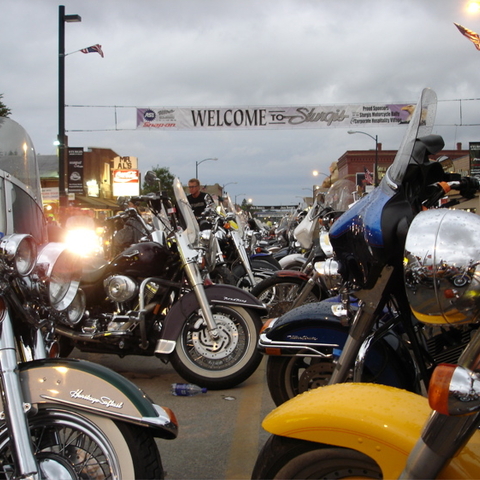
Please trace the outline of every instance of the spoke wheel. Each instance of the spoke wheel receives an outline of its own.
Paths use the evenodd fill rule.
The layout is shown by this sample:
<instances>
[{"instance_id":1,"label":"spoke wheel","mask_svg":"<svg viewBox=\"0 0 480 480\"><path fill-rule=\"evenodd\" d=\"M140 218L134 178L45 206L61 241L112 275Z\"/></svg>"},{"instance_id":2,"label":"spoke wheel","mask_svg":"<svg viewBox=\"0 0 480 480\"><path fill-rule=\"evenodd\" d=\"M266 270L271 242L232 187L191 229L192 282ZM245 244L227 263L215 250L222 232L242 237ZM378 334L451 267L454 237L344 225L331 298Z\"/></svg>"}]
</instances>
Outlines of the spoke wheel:
<instances>
[{"instance_id":1,"label":"spoke wheel","mask_svg":"<svg viewBox=\"0 0 480 480\"><path fill-rule=\"evenodd\" d=\"M159 454L154 439L141 428L126 424L117 424L110 419L73 411L54 408L42 408L38 413L28 419L34 454L37 459L42 475L42 479L54 480L63 479L92 479L99 480L129 478L163 478L163 471ZM16 470L11 452L8 428L3 425L0 431L0 479L7 479Z\"/></svg>"},{"instance_id":2,"label":"spoke wheel","mask_svg":"<svg viewBox=\"0 0 480 480\"><path fill-rule=\"evenodd\" d=\"M203 319L196 314L191 316L184 325L178 339L176 348L171 358L172 364L178 373L188 381L212 389L219 389L230 388L244 381L254 372L261 360L262 356L257 350L258 334L261 324L261 320L255 312L241 307L221 305L214 305L211 310L217 326L218 337L213 340Z\"/></svg>"}]
</instances>

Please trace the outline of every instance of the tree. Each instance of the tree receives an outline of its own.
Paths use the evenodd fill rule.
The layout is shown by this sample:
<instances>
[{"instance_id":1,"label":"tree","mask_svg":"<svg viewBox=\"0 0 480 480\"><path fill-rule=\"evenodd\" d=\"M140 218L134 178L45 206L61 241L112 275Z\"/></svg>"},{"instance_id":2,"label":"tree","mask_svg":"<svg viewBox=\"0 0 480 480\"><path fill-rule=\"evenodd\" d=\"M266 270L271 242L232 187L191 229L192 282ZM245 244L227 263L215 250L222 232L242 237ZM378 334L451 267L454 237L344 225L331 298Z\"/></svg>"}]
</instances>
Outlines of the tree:
<instances>
[{"instance_id":1,"label":"tree","mask_svg":"<svg viewBox=\"0 0 480 480\"><path fill-rule=\"evenodd\" d=\"M7 117L11 114L11 110L1 101L3 97L3 94L0 94L0 117Z\"/></svg>"},{"instance_id":2,"label":"tree","mask_svg":"<svg viewBox=\"0 0 480 480\"><path fill-rule=\"evenodd\" d=\"M175 176L170 172L168 167L161 167L157 166L158 167L150 169L155 173L157 177L160 181L162 191L167 191L168 194L172 199L173 195L173 183ZM158 192L158 184L153 185L149 185L144 182L143 181L142 192L143 195L153 192Z\"/></svg>"}]
</instances>

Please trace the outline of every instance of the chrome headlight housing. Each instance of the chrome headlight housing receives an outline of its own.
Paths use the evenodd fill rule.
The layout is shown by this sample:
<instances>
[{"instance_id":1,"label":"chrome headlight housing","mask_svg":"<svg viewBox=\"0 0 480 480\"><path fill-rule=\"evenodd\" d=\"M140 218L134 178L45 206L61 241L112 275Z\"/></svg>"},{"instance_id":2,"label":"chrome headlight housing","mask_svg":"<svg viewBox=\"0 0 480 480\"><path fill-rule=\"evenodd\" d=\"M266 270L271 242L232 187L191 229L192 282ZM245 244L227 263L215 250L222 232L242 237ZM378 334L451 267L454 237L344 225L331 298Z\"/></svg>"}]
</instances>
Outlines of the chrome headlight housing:
<instances>
[{"instance_id":1,"label":"chrome headlight housing","mask_svg":"<svg viewBox=\"0 0 480 480\"><path fill-rule=\"evenodd\" d=\"M66 317L64 323L71 325L75 325L79 323L83 316L86 310L86 297L84 292L82 289L78 289L76 294L73 300L69 306L66 311Z\"/></svg>"},{"instance_id":2,"label":"chrome headlight housing","mask_svg":"<svg viewBox=\"0 0 480 480\"><path fill-rule=\"evenodd\" d=\"M14 234L3 237L0 241L0 264L2 269L5 269L15 273L21 276L26 276L31 273L35 265L37 254L37 246L33 237L27 234Z\"/></svg>"},{"instance_id":3,"label":"chrome headlight housing","mask_svg":"<svg viewBox=\"0 0 480 480\"><path fill-rule=\"evenodd\" d=\"M325 285L328 290L333 290L337 289L342 283L342 276L338 272L338 268L339 266L337 261L333 259L327 259L326 261L316 262L314 265L315 270L321 277Z\"/></svg>"},{"instance_id":4,"label":"chrome headlight housing","mask_svg":"<svg viewBox=\"0 0 480 480\"><path fill-rule=\"evenodd\" d=\"M112 275L114 276L107 277L104 281L104 285L105 291L109 299L113 301L118 303L122 303L131 300L138 295L138 286L136 282L131 278L127 276L121 275Z\"/></svg>"},{"instance_id":5,"label":"chrome headlight housing","mask_svg":"<svg viewBox=\"0 0 480 480\"><path fill-rule=\"evenodd\" d=\"M414 315L421 322L435 324L456 324L476 322L480 313L480 245L478 238L480 231L480 217L474 214L459 210L434 209L419 213L412 222L406 239L404 261L404 271L407 296Z\"/></svg>"},{"instance_id":6,"label":"chrome headlight housing","mask_svg":"<svg viewBox=\"0 0 480 480\"><path fill-rule=\"evenodd\" d=\"M53 308L59 311L62 311L69 307L74 299L78 289L82 271L81 264L81 257L75 253L69 250L65 244L57 243L47 243L41 250L38 255L37 262L37 272L40 283L40 292Z\"/></svg>"}]
</instances>

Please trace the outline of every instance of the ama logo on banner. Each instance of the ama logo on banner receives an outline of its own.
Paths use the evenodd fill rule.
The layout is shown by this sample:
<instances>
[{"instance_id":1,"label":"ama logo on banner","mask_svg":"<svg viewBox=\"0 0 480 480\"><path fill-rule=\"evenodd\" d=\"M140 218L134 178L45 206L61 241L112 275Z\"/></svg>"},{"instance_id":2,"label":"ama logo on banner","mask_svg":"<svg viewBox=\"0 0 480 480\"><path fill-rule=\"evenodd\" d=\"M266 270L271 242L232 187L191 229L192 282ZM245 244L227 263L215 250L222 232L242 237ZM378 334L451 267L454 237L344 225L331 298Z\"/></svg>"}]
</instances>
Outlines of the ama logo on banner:
<instances>
[{"instance_id":1,"label":"ama logo on banner","mask_svg":"<svg viewBox=\"0 0 480 480\"><path fill-rule=\"evenodd\" d=\"M148 122L155 120L156 116L155 112L152 110L150 109L145 111L143 116L145 121L150 121Z\"/></svg>"}]
</instances>

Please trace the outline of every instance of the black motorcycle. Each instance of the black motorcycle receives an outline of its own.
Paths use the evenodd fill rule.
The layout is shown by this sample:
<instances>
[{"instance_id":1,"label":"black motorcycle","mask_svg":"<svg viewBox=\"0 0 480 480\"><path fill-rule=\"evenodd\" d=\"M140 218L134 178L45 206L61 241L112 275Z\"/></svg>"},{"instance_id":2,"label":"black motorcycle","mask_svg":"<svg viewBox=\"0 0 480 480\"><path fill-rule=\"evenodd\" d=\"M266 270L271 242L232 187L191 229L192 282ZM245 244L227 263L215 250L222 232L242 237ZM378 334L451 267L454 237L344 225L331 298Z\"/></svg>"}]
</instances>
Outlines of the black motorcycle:
<instances>
[{"instance_id":1,"label":"black motorcycle","mask_svg":"<svg viewBox=\"0 0 480 480\"><path fill-rule=\"evenodd\" d=\"M102 267L89 271L84 269L80 286L85 294L87 313L80 319L57 328L57 333L63 337L63 350L75 347L86 352L114 353L120 356L131 355L155 355L166 362L170 361L178 373L187 381L212 389L230 388L246 380L256 369L262 357L256 348L264 306L248 292L234 286L214 284L201 271L205 264L216 262L215 242L205 244L200 241L200 230L179 180L174 180L175 206L164 193L152 194L141 197L153 214L151 231L144 241L131 245ZM152 171L146 174L146 181L157 182Z\"/></svg>"}]
</instances>

